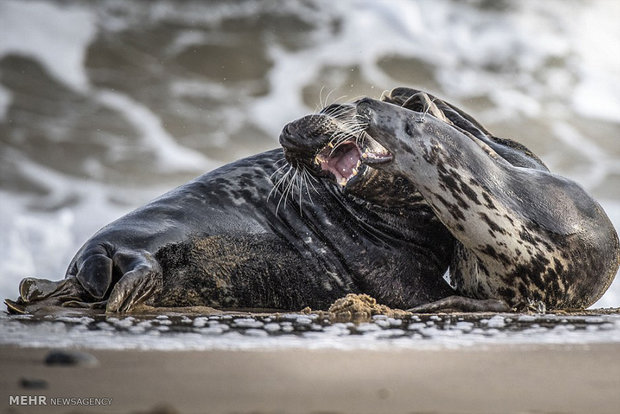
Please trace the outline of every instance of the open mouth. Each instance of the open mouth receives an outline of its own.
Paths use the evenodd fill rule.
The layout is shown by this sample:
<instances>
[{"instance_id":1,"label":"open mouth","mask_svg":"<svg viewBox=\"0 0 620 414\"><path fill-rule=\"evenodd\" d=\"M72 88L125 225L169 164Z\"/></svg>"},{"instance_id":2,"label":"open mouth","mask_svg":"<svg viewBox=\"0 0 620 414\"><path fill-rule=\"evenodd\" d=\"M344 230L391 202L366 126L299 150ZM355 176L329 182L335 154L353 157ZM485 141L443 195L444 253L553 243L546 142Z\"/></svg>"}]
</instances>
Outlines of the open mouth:
<instances>
[{"instance_id":1,"label":"open mouth","mask_svg":"<svg viewBox=\"0 0 620 414\"><path fill-rule=\"evenodd\" d=\"M330 173L341 187L345 187L348 183L356 177L363 175L367 170L367 165L378 164L388 162L392 160L392 156L390 152L373 139L363 131L359 137L352 136L340 142L335 145L330 142L315 156L315 163L325 172Z\"/></svg>"}]
</instances>

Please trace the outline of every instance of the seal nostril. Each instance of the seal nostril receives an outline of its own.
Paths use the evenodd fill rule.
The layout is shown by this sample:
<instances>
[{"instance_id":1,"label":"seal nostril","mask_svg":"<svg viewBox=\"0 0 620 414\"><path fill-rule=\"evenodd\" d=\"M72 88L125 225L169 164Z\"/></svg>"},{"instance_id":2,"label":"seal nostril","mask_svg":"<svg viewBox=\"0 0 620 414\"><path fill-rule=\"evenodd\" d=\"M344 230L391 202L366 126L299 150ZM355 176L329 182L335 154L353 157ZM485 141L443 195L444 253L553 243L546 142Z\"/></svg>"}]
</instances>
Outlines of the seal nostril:
<instances>
[{"instance_id":1,"label":"seal nostril","mask_svg":"<svg viewBox=\"0 0 620 414\"><path fill-rule=\"evenodd\" d=\"M291 137L289 125L288 123L282 130L279 137L279 141L280 145L285 146L286 146L288 141L290 141L290 137Z\"/></svg>"},{"instance_id":2,"label":"seal nostril","mask_svg":"<svg viewBox=\"0 0 620 414\"><path fill-rule=\"evenodd\" d=\"M291 123L288 123L284 128L284 134L289 136L293 135L294 129Z\"/></svg>"},{"instance_id":3,"label":"seal nostril","mask_svg":"<svg viewBox=\"0 0 620 414\"><path fill-rule=\"evenodd\" d=\"M297 129L293 124L294 123L290 123L286 125L285 125L280 135L280 136L279 140L281 145L286 145L291 143L291 141L295 139L296 135Z\"/></svg>"}]
</instances>

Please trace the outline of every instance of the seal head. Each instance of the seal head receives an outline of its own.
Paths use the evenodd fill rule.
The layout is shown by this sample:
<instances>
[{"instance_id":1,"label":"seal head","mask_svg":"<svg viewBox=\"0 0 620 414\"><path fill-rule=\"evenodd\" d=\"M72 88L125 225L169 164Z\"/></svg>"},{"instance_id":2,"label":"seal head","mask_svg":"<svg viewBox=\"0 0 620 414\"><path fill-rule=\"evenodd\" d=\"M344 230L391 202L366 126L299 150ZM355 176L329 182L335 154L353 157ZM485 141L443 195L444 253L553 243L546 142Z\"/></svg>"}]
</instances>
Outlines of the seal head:
<instances>
[{"instance_id":1,"label":"seal head","mask_svg":"<svg viewBox=\"0 0 620 414\"><path fill-rule=\"evenodd\" d=\"M391 158L391 154L376 141L363 132L364 125L358 121L355 104L334 104L325 108L319 113L306 116L287 124L280 135L280 140L287 162L302 175L306 172L317 178L322 178L332 181L342 192L379 205L393 208L421 201L421 197L414 187L409 187L407 182L383 171L372 168L373 163L384 161Z\"/></svg>"}]
</instances>

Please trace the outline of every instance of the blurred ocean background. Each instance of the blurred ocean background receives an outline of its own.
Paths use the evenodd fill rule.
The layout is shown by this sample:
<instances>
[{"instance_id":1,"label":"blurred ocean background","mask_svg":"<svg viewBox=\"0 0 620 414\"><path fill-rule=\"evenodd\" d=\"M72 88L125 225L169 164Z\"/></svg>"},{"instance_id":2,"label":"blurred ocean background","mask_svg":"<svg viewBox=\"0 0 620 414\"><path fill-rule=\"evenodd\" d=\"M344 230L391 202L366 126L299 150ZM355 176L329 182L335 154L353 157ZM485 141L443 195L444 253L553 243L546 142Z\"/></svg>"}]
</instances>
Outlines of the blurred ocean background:
<instances>
[{"instance_id":1,"label":"blurred ocean background","mask_svg":"<svg viewBox=\"0 0 620 414\"><path fill-rule=\"evenodd\" d=\"M97 2L0 0L0 297L16 298L19 279L30 275L59 280L80 245L102 226L165 191L224 163L274 147L283 124L319 108L321 102L380 96L381 92L401 85L425 89L465 109L497 135L519 140L540 156L552 170L578 182L601 203L616 226L620 224L620 2L600 0L494 1L409 0L293 1L146 1L102 0ZM620 306L620 283L618 279L596 306Z\"/></svg>"}]
</instances>

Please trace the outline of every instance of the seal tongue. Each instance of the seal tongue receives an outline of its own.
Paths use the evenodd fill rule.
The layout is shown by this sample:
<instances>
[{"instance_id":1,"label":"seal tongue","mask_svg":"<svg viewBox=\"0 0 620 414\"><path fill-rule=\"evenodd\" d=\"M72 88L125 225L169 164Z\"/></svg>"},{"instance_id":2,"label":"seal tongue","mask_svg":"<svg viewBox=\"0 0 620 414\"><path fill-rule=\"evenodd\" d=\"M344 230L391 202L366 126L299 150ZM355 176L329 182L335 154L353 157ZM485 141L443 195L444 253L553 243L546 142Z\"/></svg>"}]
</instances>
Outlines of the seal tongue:
<instances>
[{"instance_id":1,"label":"seal tongue","mask_svg":"<svg viewBox=\"0 0 620 414\"><path fill-rule=\"evenodd\" d=\"M359 151L356 146L351 145L347 145L342 151L339 155L329 159L327 163L330 169L335 169L341 176L345 177L349 177L353 174L353 170L357 165L360 159Z\"/></svg>"},{"instance_id":2,"label":"seal tongue","mask_svg":"<svg viewBox=\"0 0 620 414\"><path fill-rule=\"evenodd\" d=\"M357 145L353 142L343 142L335 148L328 146L318 155L316 160L323 171L327 171L333 174L337 182L344 187L349 179L358 173L357 168L360 164L361 160L361 152Z\"/></svg>"}]
</instances>

